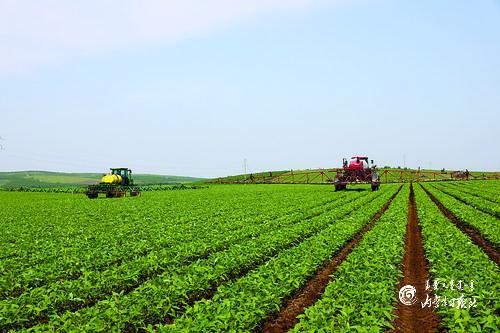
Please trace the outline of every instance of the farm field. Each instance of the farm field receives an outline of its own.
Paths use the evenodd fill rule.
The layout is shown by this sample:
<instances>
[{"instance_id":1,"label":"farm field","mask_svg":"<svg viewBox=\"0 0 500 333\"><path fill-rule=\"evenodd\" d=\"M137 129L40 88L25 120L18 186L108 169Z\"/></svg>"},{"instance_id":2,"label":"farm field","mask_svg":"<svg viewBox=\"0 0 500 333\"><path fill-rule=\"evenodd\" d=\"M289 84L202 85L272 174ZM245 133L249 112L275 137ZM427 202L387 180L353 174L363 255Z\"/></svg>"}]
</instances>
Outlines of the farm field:
<instances>
[{"instance_id":1,"label":"farm field","mask_svg":"<svg viewBox=\"0 0 500 333\"><path fill-rule=\"evenodd\" d=\"M498 332L500 328L500 272L499 268L500 224L500 180L477 181L382 184L380 191L370 192L369 186L361 185L352 190L335 192L332 185L213 185L195 190L144 192L141 197L89 200L83 194L15 192L0 191L0 332L20 331L39 332L142 332L372 332L401 331ZM409 284L416 289L405 289Z\"/></svg>"}]
</instances>

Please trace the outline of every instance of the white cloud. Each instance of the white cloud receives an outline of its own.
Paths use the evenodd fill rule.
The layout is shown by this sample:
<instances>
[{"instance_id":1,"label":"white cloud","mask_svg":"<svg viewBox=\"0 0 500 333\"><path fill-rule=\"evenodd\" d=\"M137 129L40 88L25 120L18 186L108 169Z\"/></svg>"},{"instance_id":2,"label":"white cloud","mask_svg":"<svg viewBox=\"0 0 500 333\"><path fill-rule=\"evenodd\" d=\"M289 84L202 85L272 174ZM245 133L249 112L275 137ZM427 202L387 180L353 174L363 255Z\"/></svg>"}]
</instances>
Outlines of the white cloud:
<instances>
[{"instance_id":1,"label":"white cloud","mask_svg":"<svg viewBox=\"0 0 500 333\"><path fill-rule=\"evenodd\" d=\"M161 0L89 0L85 1L49 0L0 0L0 74L22 72L67 60L72 58L150 42L173 42L208 32L214 29L249 18L260 12L299 9L308 6L325 3L340 2L335 0Z\"/></svg>"}]
</instances>

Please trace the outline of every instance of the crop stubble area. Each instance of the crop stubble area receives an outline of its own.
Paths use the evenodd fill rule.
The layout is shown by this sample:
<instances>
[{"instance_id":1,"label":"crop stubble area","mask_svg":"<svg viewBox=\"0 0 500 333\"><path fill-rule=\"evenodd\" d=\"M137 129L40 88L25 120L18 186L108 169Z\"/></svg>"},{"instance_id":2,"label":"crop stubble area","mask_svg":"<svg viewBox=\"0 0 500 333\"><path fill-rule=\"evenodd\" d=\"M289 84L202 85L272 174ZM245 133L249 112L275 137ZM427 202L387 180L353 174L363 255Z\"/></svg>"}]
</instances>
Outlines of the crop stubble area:
<instances>
[{"instance_id":1,"label":"crop stubble area","mask_svg":"<svg viewBox=\"0 0 500 333\"><path fill-rule=\"evenodd\" d=\"M498 266L500 235L500 181L471 181L382 185L380 191L372 192L360 185L363 190L334 192L332 186L306 185L218 185L198 190L150 192L136 198L90 200L78 194L0 192L0 331L65 332L149 331L154 332L283 332L287 331L362 332L499 332L500 276Z\"/></svg>"}]
</instances>

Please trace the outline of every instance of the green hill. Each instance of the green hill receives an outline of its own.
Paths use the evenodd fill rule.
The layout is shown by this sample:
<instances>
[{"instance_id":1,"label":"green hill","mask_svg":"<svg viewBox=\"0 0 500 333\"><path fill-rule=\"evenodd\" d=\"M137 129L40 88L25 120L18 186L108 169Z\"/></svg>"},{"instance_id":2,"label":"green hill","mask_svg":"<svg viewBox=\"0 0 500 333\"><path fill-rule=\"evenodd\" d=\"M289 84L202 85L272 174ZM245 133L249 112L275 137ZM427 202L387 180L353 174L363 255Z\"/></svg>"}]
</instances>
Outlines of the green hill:
<instances>
[{"instance_id":1,"label":"green hill","mask_svg":"<svg viewBox=\"0 0 500 333\"><path fill-rule=\"evenodd\" d=\"M98 183L103 174L101 173L69 173L42 171L20 171L18 172L0 172L0 187L21 186L36 186L47 187L70 186L81 186ZM133 174L134 182L140 185L149 184L169 184L190 183L205 180L201 178L166 175L142 174Z\"/></svg>"}]
</instances>

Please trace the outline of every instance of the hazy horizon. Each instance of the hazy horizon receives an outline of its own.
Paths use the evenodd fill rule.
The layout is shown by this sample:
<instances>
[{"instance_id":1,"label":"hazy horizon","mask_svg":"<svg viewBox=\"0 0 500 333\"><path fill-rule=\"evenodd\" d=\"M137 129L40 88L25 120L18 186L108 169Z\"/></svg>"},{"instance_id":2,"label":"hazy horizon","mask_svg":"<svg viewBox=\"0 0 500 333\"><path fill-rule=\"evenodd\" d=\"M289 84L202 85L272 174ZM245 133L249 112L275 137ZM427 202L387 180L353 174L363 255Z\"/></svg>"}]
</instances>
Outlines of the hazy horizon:
<instances>
[{"instance_id":1,"label":"hazy horizon","mask_svg":"<svg viewBox=\"0 0 500 333\"><path fill-rule=\"evenodd\" d=\"M209 178L244 173L243 160L247 160L248 172L341 167L342 158L360 154L367 155L380 166L457 170L500 171L499 141L500 121L500 3L493 0L404 2L393 0L259 0L236 2L226 0L194 1L110 1L105 4L94 0L66 2L21 0L0 2L0 171L43 170L61 172L104 172L115 166L129 167L137 173L185 176Z\"/></svg>"}]
</instances>

